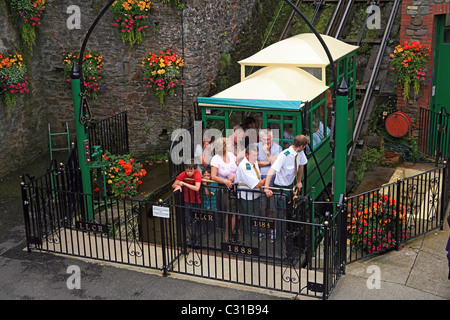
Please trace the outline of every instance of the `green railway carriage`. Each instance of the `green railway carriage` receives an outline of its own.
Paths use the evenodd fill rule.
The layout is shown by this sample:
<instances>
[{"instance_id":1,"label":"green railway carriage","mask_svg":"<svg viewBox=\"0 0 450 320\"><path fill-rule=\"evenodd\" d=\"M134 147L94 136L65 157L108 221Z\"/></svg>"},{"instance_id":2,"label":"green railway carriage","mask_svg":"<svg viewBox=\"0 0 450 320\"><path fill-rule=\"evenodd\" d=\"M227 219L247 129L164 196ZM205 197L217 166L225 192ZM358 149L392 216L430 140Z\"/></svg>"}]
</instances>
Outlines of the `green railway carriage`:
<instances>
[{"instance_id":1,"label":"green railway carriage","mask_svg":"<svg viewBox=\"0 0 450 320\"><path fill-rule=\"evenodd\" d=\"M333 85L329 61L321 44L313 34L300 34L274 44L246 59L239 61L241 68L241 82L211 97L198 97L198 114L201 118L204 128L213 128L221 130L227 136L227 129L232 129L234 125L241 123L245 117L260 115L262 119L262 128L278 129L279 134L277 143L284 148L291 144L295 135L304 134L310 137L311 142L307 152L309 160L306 169L303 192L317 198L325 189L329 190L331 181L334 161L331 150L330 141L331 132L332 90ZM349 92L347 128L336 128L341 132L346 130L347 146L352 142L355 117L356 46L349 45L331 37L321 35L330 51L336 67L338 84L345 77Z\"/></svg>"}]
</instances>

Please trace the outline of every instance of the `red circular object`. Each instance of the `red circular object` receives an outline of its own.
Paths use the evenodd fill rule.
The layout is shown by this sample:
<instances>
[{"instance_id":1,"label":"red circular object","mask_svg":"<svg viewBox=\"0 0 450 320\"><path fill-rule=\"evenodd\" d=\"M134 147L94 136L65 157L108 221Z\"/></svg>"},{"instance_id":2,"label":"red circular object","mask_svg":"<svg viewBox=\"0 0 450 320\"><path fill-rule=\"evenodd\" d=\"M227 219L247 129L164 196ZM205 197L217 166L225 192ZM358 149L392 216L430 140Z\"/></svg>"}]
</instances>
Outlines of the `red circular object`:
<instances>
[{"instance_id":1,"label":"red circular object","mask_svg":"<svg viewBox=\"0 0 450 320\"><path fill-rule=\"evenodd\" d=\"M406 134L410 133L412 127L412 123L410 117L406 114L402 112L398 111L393 113L386 118L385 125L386 129L390 135L397 138L401 138L405 136Z\"/></svg>"}]
</instances>

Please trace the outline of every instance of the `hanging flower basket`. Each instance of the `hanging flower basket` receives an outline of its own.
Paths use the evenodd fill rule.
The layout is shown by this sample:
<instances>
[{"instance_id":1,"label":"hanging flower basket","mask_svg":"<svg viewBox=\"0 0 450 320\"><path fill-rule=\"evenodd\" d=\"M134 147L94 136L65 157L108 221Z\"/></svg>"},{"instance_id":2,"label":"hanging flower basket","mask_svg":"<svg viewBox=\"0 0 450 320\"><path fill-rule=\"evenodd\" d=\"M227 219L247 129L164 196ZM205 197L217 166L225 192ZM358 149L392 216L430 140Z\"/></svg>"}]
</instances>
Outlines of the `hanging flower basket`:
<instances>
[{"instance_id":1,"label":"hanging flower basket","mask_svg":"<svg viewBox=\"0 0 450 320\"><path fill-rule=\"evenodd\" d=\"M102 92L105 88L102 84L103 78L102 69L104 64L102 55L97 52L89 52L84 55L82 68L83 70L84 86L85 86L87 95L91 97L94 101L97 98L98 94ZM74 61L79 62L80 52L71 52L64 55L64 75L68 82L71 81L70 77Z\"/></svg>"},{"instance_id":2,"label":"hanging flower basket","mask_svg":"<svg viewBox=\"0 0 450 320\"><path fill-rule=\"evenodd\" d=\"M393 54L390 54L390 58L389 61L398 81L402 87L404 100L406 101L410 98L412 89L414 102L417 99L421 85L428 83L428 74L427 69L431 52L429 47L425 45L421 45L418 41L413 41L409 43L405 42L403 46L401 45L396 46Z\"/></svg>"},{"instance_id":3,"label":"hanging flower basket","mask_svg":"<svg viewBox=\"0 0 450 320\"><path fill-rule=\"evenodd\" d=\"M27 46L31 48L35 42L36 34L36 30L41 24L41 16L45 9L45 0L9 0L9 4L12 14L13 20L18 27L22 38L24 42Z\"/></svg>"},{"instance_id":4,"label":"hanging flower basket","mask_svg":"<svg viewBox=\"0 0 450 320\"><path fill-rule=\"evenodd\" d=\"M14 53L0 54L0 95L4 96L4 100L6 105L8 114L10 114L11 109L16 103L16 97L21 94L27 93L29 90L27 87L29 83L28 82L27 69L23 61L22 55L17 52Z\"/></svg>"},{"instance_id":5,"label":"hanging flower basket","mask_svg":"<svg viewBox=\"0 0 450 320\"><path fill-rule=\"evenodd\" d=\"M144 67L143 80L147 82L147 87L152 88L155 95L160 102L161 107L163 106L167 96L174 96L177 88L184 85L184 81L181 74L181 69L184 65L183 59L169 50L157 53L149 52L148 56L143 59L142 63Z\"/></svg>"},{"instance_id":6,"label":"hanging flower basket","mask_svg":"<svg viewBox=\"0 0 450 320\"><path fill-rule=\"evenodd\" d=\"M123 43L129 42L132 47L135 43L139 44L142 42L145 30L150 26L150 15L151 1L147 0L143 0L139 1L135 0L119 0L114 2L110 9L113 15L115 21L111 24L115 27L119 29Z\"/></svg>"}]
</instances>

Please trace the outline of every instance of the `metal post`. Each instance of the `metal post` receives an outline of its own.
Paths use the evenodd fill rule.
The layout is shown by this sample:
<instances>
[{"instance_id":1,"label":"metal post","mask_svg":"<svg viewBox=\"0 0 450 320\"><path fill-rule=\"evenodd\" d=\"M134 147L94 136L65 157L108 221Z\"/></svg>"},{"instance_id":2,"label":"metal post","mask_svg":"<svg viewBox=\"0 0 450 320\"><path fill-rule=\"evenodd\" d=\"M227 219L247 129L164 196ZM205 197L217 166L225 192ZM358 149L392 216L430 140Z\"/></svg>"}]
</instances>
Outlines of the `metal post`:
<instances>
[{"instance_id":1,"label":"metal post","mask_svg":"<svg viewBox=\"0 0 450 320\"><path fill-rule=\"evenodd\" d=\"M21 184L22 200L24 216L26 234L26 238L27 248L28 253L31 253L31 246L30 242L31 236L31 229L30 225L29 212L28 207L29 209L29 204L27 194L27 186L25 183L25 177L23 174Z\"/></svg>"},{"instance_id":2,"label":"metal post","mask_svg":"<svg viewBox=\"0 0 450 320\"><path fill-rule=\"evenodd\" d=\"M445 211L447 208L446 204L449 202L446 199L446 194L449 191L446 191L450 188L447 184L447 179L448 179L447 175L448 165L447 161L443 161L444 167L440 169L442 170L442 189L441 193L440 210L440 216L439 220L440 230L443 230L444 218L446 213Z\"/></svg>"},{"instance_id":3,"label":"metal post","mask_svg":"<svg viewBox=\"0 0 450 320\"><path fill-rule=\"evenodd\" d=\"M335 155L334 186L334 201L339 202L341 194L346 194L346 172L347 150L347 125L348 103L348 87L344 77L343 77L337 90L336 113Z\"/></svg>"},{"instance_id":4,"label":"metal post","mask_svg":"<svg viewBox=\"0 0 450 320\"><path fill-rule=\"evenodd\" d=\"M400 220L400 211L401 191L402 181L399 177L395 183L396 189L396 206L395 211L396 209L395 223L396 227L395 234L395 250L398 251L399 249L399 244L401 240L400 235L400 225L401 227Z\"/></svg>"},{"instance_id":5,"label":"metal post","mask_svg":"<svg viewBox=\"0 0 450 320\"><path fill-rule=\"evenodd\" d=\"M76 136L77 146L79 165L81 173L82 185L83 193L86 197L84 202L85 214L85 218L89 221L93 221L92 187L91 183L90 168L86 162L86 158L85 156L86 152L90 152L90 150L85 150L85 144L88 140L85 126L80 121L81 97L80 92L81 94L80 78L81 74L77 67L76 62L74 62L71 75L71 80L74 111L74 116L76 131ZM87 197L92 197L90 202Z\"/></svg>"}]
</instances>

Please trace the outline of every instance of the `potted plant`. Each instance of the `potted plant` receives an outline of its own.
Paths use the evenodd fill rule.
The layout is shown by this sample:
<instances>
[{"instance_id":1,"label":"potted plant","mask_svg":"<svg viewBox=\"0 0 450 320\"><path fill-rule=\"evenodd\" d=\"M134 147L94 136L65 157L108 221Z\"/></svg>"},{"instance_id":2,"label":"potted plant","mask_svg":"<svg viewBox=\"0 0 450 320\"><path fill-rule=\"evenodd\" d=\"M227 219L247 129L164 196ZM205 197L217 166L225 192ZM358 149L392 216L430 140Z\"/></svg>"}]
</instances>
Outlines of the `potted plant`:
<instances>
[{"instance_id":1,"label":"potted plant","mask_svg":"<svg viewBox=\"0 0 450 320\"><path fill-rule=\"evenodd\" d=\"M41 17L43 12L45 8L45 0L9 0L9 4L14 22L15 22L19 29L21 37L26 45L31 48L35 42L36 34L36 30L41 24Z\"/></svg>"},{"instance_id":2,"label":"potted plant","mask_svg":"<svg viewBox=\"0 0 450 320\"><path fill-rule=\"evenodd\" d=\"M184 81L182 78L181 69L184 65L184 60L169 49L169 50L157 52L149 52L147 57L143 58L142 64L144 67L143 80L147 82L146 86L153 89L153 92L160 102L161 108L164 104L166 97L176 95L175 91L179 87L184 85Z\"/></svg>"},{"instance_id":3,"label":"potted plant","mask_svg":"<svg viewBox=\"0 0 450 320\"><path fill-rule=\"evenodd\" d=\"M396 201L388 196L375 192L367 196L361 196L356 203L349 204L349 213L347 217L347 243L353 248L359 248L368 253L372 253L392 248L400 239L396 239L397 231L401 239L405 239L406 235L405 227L406 221L406 207L400 204L397 209Z\"/></svg>"},{"instance_id":4,"label":"potted plant","mask_svg":"<svg viewBox=\"0 0 450 320\"><path fill-rule=\"evenodd\" d=\"M103 160L109 162L109 164L106 168L106 179L108 192L114 196L122 198L129 198L138 194L138 188L142 183L142 179L147 173L142 164L138 163L131 154L121 155L113 155L106 151L103 156Z\"/></svg>"},{"instance_id":5,"label":"potted plant","mask_svg":"<svg viewBox=\"0 0 450 320\"><path fill-rule=\"evenodd\" d=\"M102 72L103 64L104 64L102 55L98 52L88 52L84 54L82 67L83 71L84 85L88 96L95 100L100 92L106 88L102 84L102 80L103 76ZM80 53L71 52L64 55L64 74L68 82L71 82L70 76L72 69L74 61L79 62Z\"/></svg>"},{"instance_id":6,"label":"potted plant","mask_svg":"<svg viewBox=\"0 0 450 320\"><path fill-rule=\"evenodd\" d=\"M150 15L151 1L147 0L139 0L141 1L133 0L118 0L111 6L110 10L115 20L112 25L120 30L120 32L123 43L129 42L132 47L136 43L140 44L142 42L144 33L149 26Z\"/></svg>"},{"instance_id":7,"label":"potted plant","mask_svg":"<svg viewBox=\"0 0 450 320\"><path fill-rule=\"evenodd\" d=\"M417 100L421 85L427 83L427 70L430 54L430 47L421 44L417 41L413 41L411 42L406 42L402 45L396 46L393 53L390 56L389 61L398 81L401 85L403 90L403 97L406 102L410 97L411 86L413 88L413 100Z\"/></svg>"},{"instance_id":8,"label":"potted plant","mask_svg":"<svg viewBox=\"0 0 450 320\"><path fill-rule=\"evenodd\" d=\"M16 103L16 96L22 94L29 92L28 83L27 69L23 61L22 55L17 52L12 53L0 54L0 94L4 96L4 100L6 105L8 114L10 114L11 109Z\"/></svg>"}]
</instances>

